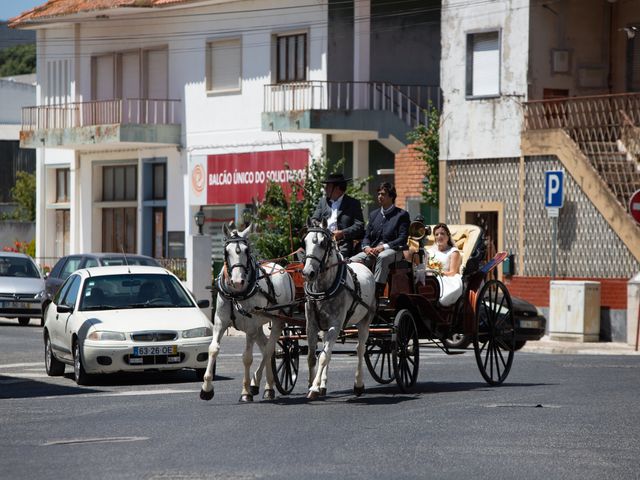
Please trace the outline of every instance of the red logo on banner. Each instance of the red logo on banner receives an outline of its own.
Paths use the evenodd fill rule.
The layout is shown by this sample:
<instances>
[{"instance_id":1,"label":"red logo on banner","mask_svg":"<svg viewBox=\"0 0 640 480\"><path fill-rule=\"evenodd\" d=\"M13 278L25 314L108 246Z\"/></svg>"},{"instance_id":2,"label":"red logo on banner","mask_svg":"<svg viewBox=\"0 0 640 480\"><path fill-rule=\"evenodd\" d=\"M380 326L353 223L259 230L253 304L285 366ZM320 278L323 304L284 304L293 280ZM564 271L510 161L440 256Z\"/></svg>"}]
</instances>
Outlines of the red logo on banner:
<instances>
[{"instance_id":1,"label":"red logo on banner","mask_svg":"<svg viewBox=\"0 0 640 480\"><path fill-rule=\"evenodd\" d=\"M286 187L291 180L302 179L309 160L309 150L280 150L262 152L231 154L211 155L207 156L207 205L222 204L251 203L253 199L263 200L269 179Z\"/></svg>"}]
</instances>

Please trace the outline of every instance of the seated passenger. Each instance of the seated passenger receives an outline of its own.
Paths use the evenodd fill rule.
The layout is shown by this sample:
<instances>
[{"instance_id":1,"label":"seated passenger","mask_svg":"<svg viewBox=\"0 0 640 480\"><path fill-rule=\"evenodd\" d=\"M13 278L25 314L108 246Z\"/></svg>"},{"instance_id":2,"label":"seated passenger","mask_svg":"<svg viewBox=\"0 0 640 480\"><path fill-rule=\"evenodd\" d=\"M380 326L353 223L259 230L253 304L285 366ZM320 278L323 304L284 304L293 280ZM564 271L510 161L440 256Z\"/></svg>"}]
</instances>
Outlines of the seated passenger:
<instances>
[{"instance_id":1,"label":"seated passenger","mask_svg":"<svg viewBox=\"0 0 640 480\"><path fill-rule=\"evenodd\" d=\"M363 263L373 270L376 283L376 298L380 298L384 291L390 267L393 263L403 258L402 251L407 248L408 234L410 219L408 212L394 205L397 195L394 186L388 182L382 182L377 191L377 198L380 208L373 211L370 215L362 245L363 251L352 257L352 261Z\"/></svg>"},{"instance_id":2,"label":"seated passenger","mask_svg":"<svg viewBox=\"0 0 640 480\"><path fill-rule=\"evenodd\" d=\"M440 294L439 303L443 306L449 306L454 304L462 294L463 285L460 270L462 260L462 256L458 248L454 245L448 225L439 222L433 229L433 233L435 241L434 245L428 249L428 266L435 267L442 274L438 276L440 283Z\"/></svg>"}]
</instances>

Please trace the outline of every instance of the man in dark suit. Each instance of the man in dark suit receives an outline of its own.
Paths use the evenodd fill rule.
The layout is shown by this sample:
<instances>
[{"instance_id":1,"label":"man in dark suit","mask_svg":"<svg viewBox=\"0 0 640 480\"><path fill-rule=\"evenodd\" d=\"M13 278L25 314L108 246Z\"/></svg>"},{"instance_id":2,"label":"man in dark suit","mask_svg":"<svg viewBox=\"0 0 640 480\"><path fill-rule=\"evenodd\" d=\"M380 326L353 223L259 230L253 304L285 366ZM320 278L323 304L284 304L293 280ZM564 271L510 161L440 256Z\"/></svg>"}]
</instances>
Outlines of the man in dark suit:
<instances>
[{"instance_id":1,"label":"man in dark suit","mask_svg":"<svg viewBox=\"0 0 640 480\"><path fill-rule=\"evenodd\" d=\"M311 218L318 221L327 220L328 228L332 231L340 251L345 258L351 257L354 253L354 241L361 240L364 234L364 220L360 201L346 194L347 180L343 174L330 174L323 182L325 186L325 196L321 198Z\"/></svg>"},{"instance_id":2,"label":"man in dark suit","mask_svg":"<svg viewBox=\"0 0 640 480\"><path fill-rule=\"evenodd\" d=\"M374 266L373 270L376 283L376 295L379 299L383 294L391 264L403 258L403 252L407 247L410 218L408 212L394 205L397 194L393 185L388 182L382 182L377 191L377 198L380 208L373 211L370 215L362 245L363 251L352 257L353 261L364 263L370 268Z\"/></svg>"}]
</instances>

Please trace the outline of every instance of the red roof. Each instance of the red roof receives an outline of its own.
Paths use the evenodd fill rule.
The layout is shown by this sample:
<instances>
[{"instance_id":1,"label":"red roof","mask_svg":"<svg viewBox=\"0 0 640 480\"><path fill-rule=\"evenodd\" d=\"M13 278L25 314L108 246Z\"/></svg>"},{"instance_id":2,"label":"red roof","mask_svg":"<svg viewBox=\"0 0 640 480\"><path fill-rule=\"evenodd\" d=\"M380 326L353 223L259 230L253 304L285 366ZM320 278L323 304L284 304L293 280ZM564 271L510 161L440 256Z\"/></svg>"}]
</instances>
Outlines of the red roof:
<instances>
[{"instance_id":1,"label":"red roof","mask_svg":"<svg viewBox=\"0 0 640 480\"><path fill-rule=\"evenodd\" d=\"M11 19L8 26L16 27L33 22L84 12L101 11L119 8L150 8L175 4L187 3L195 0L49 0L44 4L24 12L20 15Z\"/></svg>"}]
</instances>

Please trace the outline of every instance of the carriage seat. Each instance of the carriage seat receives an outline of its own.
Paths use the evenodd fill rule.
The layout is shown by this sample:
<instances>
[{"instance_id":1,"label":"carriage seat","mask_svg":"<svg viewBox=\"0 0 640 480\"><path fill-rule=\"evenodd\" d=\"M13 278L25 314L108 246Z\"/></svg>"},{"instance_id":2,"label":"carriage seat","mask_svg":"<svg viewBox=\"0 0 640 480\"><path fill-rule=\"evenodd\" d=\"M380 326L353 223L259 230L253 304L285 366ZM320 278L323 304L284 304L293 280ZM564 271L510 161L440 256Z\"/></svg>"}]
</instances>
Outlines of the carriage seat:
<instances>
[{"instance_id":1,"label":"carriage seat","mask_svg":"<svg viewBox=\"0 0 640 480\"><path fill-rule=\"evenodd\" d=\"M483 233L482 228L476 225L468 224L460 225L448 225L454 244L460 251L462 256L462 260L459 273L464 274L467 263L483 242ZM425 252L436 242L432 233L427 238L425 247ZM436 225L431 225L431 230L433 233L433 227ZM477 269L477 264L473 269Z\"/></svg>"}]
</instances>

